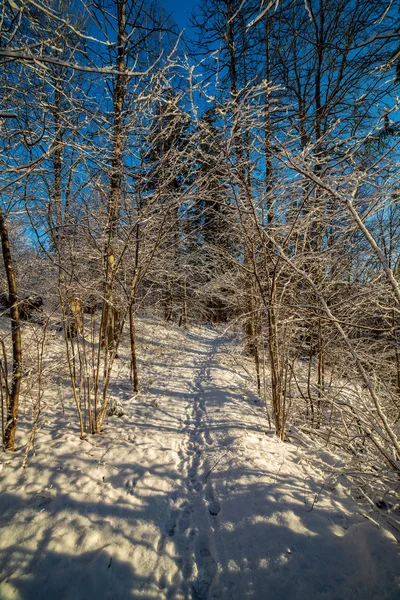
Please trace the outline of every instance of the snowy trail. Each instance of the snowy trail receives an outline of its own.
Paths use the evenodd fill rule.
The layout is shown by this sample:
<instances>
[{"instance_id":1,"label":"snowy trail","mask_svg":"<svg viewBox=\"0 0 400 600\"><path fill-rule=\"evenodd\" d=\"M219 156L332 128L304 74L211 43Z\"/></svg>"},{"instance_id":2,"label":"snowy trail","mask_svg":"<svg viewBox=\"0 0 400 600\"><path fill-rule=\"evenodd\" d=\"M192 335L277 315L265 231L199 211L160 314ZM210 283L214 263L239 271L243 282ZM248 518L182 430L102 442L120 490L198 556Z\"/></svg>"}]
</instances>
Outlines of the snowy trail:
<instances>
[{"instance_id":1,"label":"snowy trail","mask_svg":"<svg viewBox=\"0 0 400 600\"><path fill-rule=\"evenodd\" d=\"M216 332L199 330L186 334L173 329L164 331L164 351L156 341L148 341L149 358L154 376L147 390L136 398L123 400L125 414L120 420L112 418L104 435L80 441L73 427L55 430L55 424L74 417L53 412L47 416L37 438L37 453L25 471L20 470L20 455L1 457L0 536L0 599L127 599L146 598L187 600L246 599L391 599L399 598L400 553L392 535L359 516L356 505L339 483L334 489L322 488L321 474L311 466L303 449L277 441L266 429L266 419L258 398L246 388L244 378L225 361ZM123 398L129 384L121 379L119 389ZM319 492L318 503L312 503Z\"/></svg>"}]
</instances>

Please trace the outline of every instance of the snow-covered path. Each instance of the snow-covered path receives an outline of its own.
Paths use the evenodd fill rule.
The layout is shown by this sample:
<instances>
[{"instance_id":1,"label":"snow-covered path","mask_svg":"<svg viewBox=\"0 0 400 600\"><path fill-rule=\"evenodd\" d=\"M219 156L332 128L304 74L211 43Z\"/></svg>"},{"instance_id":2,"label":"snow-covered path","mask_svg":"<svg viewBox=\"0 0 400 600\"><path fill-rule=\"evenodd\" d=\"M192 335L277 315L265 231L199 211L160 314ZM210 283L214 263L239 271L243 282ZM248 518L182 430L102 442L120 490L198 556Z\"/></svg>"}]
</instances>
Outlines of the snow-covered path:
<instances>
[{"instance_id":1,"label":"snow-covered path","mask_svg":"<svg viewBox=\"0 0 400 600\"><path fill-rule=\"evenodd\" d=\"M399 599L399 550L390 533L363 519L345 489L338 484L334 489L322 487L321 475L310 464L303 449L277 441L267 429L265 415L259 401L247 388L243 376L224 359L216 332L197 330L188 334L167 330L163 353L157 353L158 342L148 341L149 359L155 376L144 394L123 400L125 414L120 420L112 417L104 435L80 440L73 429L54 429L73 414L49 413L37 437L37 453L26 470L20 470L21 456L1 456L0 539L0 598L31 600L135 599L139 598L203 600L214 599L322 599ZM121 396L129 385L121 381Z\"/></svg>"}]
</instances>

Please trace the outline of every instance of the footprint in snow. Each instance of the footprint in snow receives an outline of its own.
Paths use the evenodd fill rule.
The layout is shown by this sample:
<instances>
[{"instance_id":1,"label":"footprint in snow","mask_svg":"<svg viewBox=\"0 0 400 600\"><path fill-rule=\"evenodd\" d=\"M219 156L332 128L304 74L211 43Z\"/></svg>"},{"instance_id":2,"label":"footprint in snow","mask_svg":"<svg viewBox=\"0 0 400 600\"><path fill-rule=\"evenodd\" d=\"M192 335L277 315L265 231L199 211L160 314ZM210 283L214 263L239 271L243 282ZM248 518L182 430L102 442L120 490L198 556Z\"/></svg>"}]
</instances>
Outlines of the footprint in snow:
<instances>
[{"instance_id":1,"label":"footprint in snow","mask_svg":"<svg viewBox=\"0 0 400 600\"><path fill-rule=\"evenodd\" d=\"M126 481L125 486L126 492L131 495L134 495L134 491L137 483L138 482L138 478L133 478Z\"/></svg>"},{"instance_id":2,"label":"footprint in snow","mask_svg":"<svg viewBox=\"0 0 400 600\"><path fill-rule=\"evenodd\" d=\"M165 535L163 534L162 534L159 539L157 546L157 553L160 557L162 555L164 550L166 539Z\"/></svg>"},{"instance_id":3,"label":"footprint in snow","mask_svg":"<svg viewBox=\"0 0 400 600\"><path fill-rule=\"evenodd\" d=\"M170 517L166 523L164 527L165 532L169 537L173 537L175 535L175 531L177 523L178 512L177 511L173 511Z\"/></svg>"},{"instance_id":4,"label":"footprint in snow","mask_svg":"<svg viewBox=\"0 0 400 600\"><path fill-rule=\"evenodd\" d=\"M209 596L209 590L217 570L217 565L208 547L206 539L200 538L197 545L196 552L196 560L198 571L198 579L191 585L192 596L192 600L207 600Z\"/></svg>"},{"instance_id":5,"label":"footprint in snow","mask_svg":"<svg viewBox=\"0 0 400 600\"><path fill-rule=\"evenodd\" d=\"M213 443L213 439L209 431L207 429L206 434L206 442L209 446L210 445Z\"/></svg>"},{"instance_id":6,"label":"footprint in snow","mask_svg":"<svg viewBox=\"0 0 400 600\"><path fill-rule=\"evenodd\" d=\"M208 510L211 516L217 516L219 513L221 509L220 504L216 501L214 500L210 502L210 503L208 506Z\"/></svg>"},{"instance_id":7,"label":"footprint in snow","mask_svg":"<svg viewBox=\"0 0 400 600\"><path fill-rule=\"evenodd\" d=\"M192 465L188 471L188 475L190 479L194 479L196 477L197 473L197 465Z\"/></svg>"},{"instance_id":8,"label":"footprint in snow","mask_svg":"<svg viewBox=\"0 0 400 600\"><path fill-rule=\"evenodd\" d=\"M165 574L162 574L158 583L158 586L161 591L167 587L167 582Z\"/></svg>"},{"instance_id":9,"label":"footprint in snow","mask_svg":"<svg viewBox=\"0 0 400 600\"><path fill-rule=\"evenodd\" d=\"M189 505L185 506L181 514L178 528L180 533L182 533L188 529L190 525L190 518L192 511L193 513L193 508L191 504L187 504Z\"/></svg>"}]
</instances>

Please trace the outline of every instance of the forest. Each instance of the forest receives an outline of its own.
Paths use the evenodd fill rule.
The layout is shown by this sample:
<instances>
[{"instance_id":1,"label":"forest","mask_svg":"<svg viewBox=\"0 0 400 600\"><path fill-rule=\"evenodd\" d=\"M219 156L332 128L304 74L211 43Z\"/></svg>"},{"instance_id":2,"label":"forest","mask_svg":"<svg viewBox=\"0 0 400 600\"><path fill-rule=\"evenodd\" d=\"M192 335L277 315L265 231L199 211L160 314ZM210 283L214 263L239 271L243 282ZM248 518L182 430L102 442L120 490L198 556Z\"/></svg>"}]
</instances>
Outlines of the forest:
<instances>
[{"instance_id":1,"label":"forest","mask_svg":"<svg viewBox=\"0 0 400 600\"><path fill-rule=\"evenodd\" d=\"M2 0L0 10L0 226L2 257L0 268L0 390L4 474L11 468L16 495L26 475L46 454L44 431L54 441L65 435L72 453L82 455L85 444L106 452L124 437L123 419L142 402L149 419L131 415L133 427L158 429L161 440L166 417L160 408L167 393L166 410L179 411L178 403L193 396L190 428L175 435L186 435L188 456L214 448L204 437L231 394L215 382L218 355L233 379L243 377L235 393L250 398L259 411L261 435L249 456L261 454L265 439L281 452L309 452L323 476L311 496L309 514L329 487L344 485L367 525L382 527L399 541L400 535L400 3L381 0L198 0L183 31L174 21L174 5L155 0ZM99 598L267 598L260 582L246 594L225 583L221 558L203 542L200 519L192 530L172 515L197 515L195 476L201 467L211 529L217 540L220 503L210 486L233 443L225 451L220 448L203 462L188 457L186 497L171 513L158 546L158 557L175 538L175 551L186 557L191 531L199 530L189 567L182 558L175 579L161 578L154 593L149 591L147 575L132 591L97 592ZM283 576L270 598L349 598L357 579L347 576L348 587L279 592ZM0 582L0 598L54 598L58 588L38 596L35 587L14 589ZM356 597L389 599L398 587L388 574L388 587ZM226 418L246 429L246 413L226 408ZM166 367L159 370L158 397L154 387L157 352L161 352ZM61 594L61 598L89 598L96 586L86 582L81 596ZM145 454L133 463L133 470L147 466ZM10 498L6 510L20 505ZM392 570L400 574L399 559Z\"/></svg>"}]
</instances>

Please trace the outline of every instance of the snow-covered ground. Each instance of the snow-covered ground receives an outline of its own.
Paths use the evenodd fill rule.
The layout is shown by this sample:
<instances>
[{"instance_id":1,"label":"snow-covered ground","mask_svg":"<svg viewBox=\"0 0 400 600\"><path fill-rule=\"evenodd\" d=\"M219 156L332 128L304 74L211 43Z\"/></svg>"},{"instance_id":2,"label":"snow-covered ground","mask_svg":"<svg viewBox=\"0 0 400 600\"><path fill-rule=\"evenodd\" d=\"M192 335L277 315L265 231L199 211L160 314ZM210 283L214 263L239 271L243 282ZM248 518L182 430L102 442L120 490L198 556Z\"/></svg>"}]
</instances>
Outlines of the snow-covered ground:
<instances>
[{"instance_id":1,"label":"snow-covered ground","mask_svg":"<svg viewBox=\"0 0 400 600\"><path fill-rule=\"evenodd\" d=\"M30 458L27 469L22 469L23 448L12 455L2 453L0 467L0 598L29 600L146 599L250 599L393 600L400 597L400 553L393 534L360 516L359 508L343 485L324 485L324 475L310 462L309 453L294 444L277 441L267 427L266 418L260 399L249 389L246 375L228 359L217 332L194 327L188 334L172 326L159 325L149 319L139 322L142 392L133 397L121 353L121 378L113 384L113 394L118 395L125 414L108 418L104 434L80 439L68 387L63 388L65 414L55 391L47 398L36 439L36 454Z\"/></svg>"}]
</instances>

